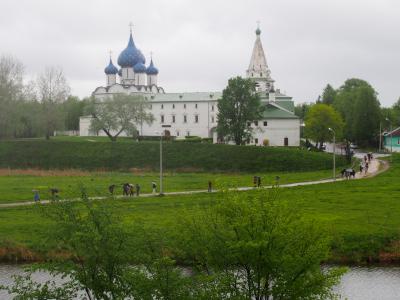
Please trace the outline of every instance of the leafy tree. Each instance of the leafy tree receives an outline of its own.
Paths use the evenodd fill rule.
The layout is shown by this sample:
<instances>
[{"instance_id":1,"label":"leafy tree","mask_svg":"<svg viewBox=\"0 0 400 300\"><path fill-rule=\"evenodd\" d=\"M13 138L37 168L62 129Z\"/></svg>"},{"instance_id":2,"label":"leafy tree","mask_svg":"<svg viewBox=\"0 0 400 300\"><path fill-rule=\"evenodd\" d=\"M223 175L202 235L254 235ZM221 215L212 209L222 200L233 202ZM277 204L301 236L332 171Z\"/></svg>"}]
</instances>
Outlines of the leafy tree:
<instances>
[{"instance_id":1,"label":"leafy tree","mask_svg":"<svg viewBox=\"0 0 400 300\"><path fill-rule=\"evenodd\" d=\"M322 96L322 102L323 104L332 105L334 101L336 95L336 91L329 83L324 89Z\"/></svg>"},{"instance_id":2,"label":"leafy tree","mask_svg":"<svg viewBox=\"0 0 400 300\"><path fill-rule=\"evenodd\" d=\"M377 100L375 91L370 87L365 86L358 88L357 93L355 100L354 106L353 121L353 126L352 130L354 135L354 138L357 143L361 145L371 145L375 143L379 134L380 112L380 105L378 100Z\"/></svg>"},{"instance_id":3,"label":"leafy tree","mask_svg":"<svg viewBox=\"0 0 400 300\"><path fill-rule=\"evenodd\" d=\"M147 99L142 96L135 96L123 94L120 94L97 102L93 99L91 103L87 108L92 117L90 128L93 131L103 130L110 139L111 141L115 141L122 132L126 132L129 136L136 136L137 132L137 126L143 124L143 122L150 124L153 122L154 118L152 114L147 111L149 104Z\"/></svg>"},{"instance_id":4,"label":"leafy tree","mask_svg":"<svg viewBox=\"0 0 400 300\"><path fill-rule=\"evenodd\" d=\"M223 91L222 99L218 103L218 121L217 130L218 134L234 141L238 145L244 144L246 140L250 138L252 134L251 127L247 126L247 122L261 119L264 108L262 107L259 96L256 91L254 82L250 79L244 79L239 77L229 79L228 85Z\"/></svg>"},{"instance_id":5,"label":"leafy tree","mask_svg":"<svg viewBox=\"0 0 400 300\"><path fill-rule=\"evenodd\" d=\"M372 137L367 140L372 143L373 137L379 129L379 123L377 123L375 117L377 112L371 111L366 112L361 106L362 106L363 97L373 97L366 102L375 102L367 105L369 110L379 110L379 103L376 92L368 82L355 78L346 80L344 84L338 89L333 105L336 110L340 112L345 122L344 133L345 140L363 143L366 142L365 136L361 135L360 125L361 127L361 122L355 120L361 120L360 113L374 116L370 119L364 119L365 128L368 128L370 136Z\"/></svg>"},{"instance_id":6,"label":"leafy tree","mask_svg":"<svg viewBox=\"0 0 400 300\"><path fill-rule=\"evenodd\" d=\"M62 112L59 105L65 101L69 95L70 90L65 77L61 68L53 67L47 67L44 71L37 79L37 85L39 97L43 107L42 115L44 122L46 140L49 139L53 134L55 130L63 127L63 119Z\"/></svg>"},{"instance_id":7,"label":"leafy tree","mask_svg":"<svg viewBox=\"0 0 400 300\"><path fill-rule=\"evenodd\" d=\"M88 104L89 100L87 99L80 100L78 97L73 96L69 96L66 101L62 104L62 108L64 116L65 124L65 129L68 130L75 130L75 131L79 130L79 124L80 118L84 113L84 109L87 104Z\"/></svg>"},{"instance_id":8,"label":"leafy tree","mask_svg":"<svg viewBox=\"0 0 400 300\"><path fill-rule=\"evenodd\" d=\"M22 99L23 91L23 70L24 68L21 62L11 56L1 56L0 59L0 138L15 136L15 125L16 115L15 117L16 111L15 106L16 102Z\"/></svg>"},{"instance_id":9,"label":"leafy tree","mask_svg":"<svg viewBox=\"0 0 400 300\"><path fill-rule=\"evenodd\" d=\"M340 140L342 135L342 131L344 124L342 119L339 113L332 107L325 104L317 104L312 106L306 116L305 121L305 136L310 139L318 143L319 143L321 149L323 143L327 141L332 141L333 134L328 130L331 128L335 131L336 136L336 140Z\"/></svg>"},{"instance_id":10,"label":"leafy tree","mask_svg":"<svg viewBox=\"0 0 400 300\"><path fill-rule=\"evenodd\" d=\"M296 116L297 116L301 119L304 120L306 115L313 104L311 103L304 103L300 104L297 104L294 111Z\"/></svg>"},{"instance_id":11,"label":"leafy tree","mask_svg":"<svg viewBox=\"0 0 400 300\"><path fill-rule=\"evenodd\" d=\"M338 282L343 270L331 269L325 272L320 267L321 262L329 256L329 239L318 224L299 215L295 206L277 198L277 190L261 191L256 194L246 195L235 192L225 192L222 198L216 205L201 209L199 213L191 214L183 218L181 225L176 231L180 233L177 239L182 259L186 262L199 274L208 274L207 279L213 283L214 299L236 299L335 299L331 289Z\"/></svg>"}]
</instances>

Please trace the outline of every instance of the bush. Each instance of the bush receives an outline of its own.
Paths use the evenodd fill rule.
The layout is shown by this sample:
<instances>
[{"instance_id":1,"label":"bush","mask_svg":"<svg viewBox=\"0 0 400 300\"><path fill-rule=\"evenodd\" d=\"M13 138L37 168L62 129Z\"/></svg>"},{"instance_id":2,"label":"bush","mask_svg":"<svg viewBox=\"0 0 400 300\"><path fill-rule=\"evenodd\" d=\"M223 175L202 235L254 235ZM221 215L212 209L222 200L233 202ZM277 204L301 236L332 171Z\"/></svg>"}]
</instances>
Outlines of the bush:
<instances>
[{"instance_id":1,"label":"bush","mask_svg":"<svg viewBox=\"0 0 400 300\"><path fill-rule=\"evenodd\" d=\"M103 142L94 143L85 141L77 142L50 140L19 140L0 142L0 167L9 168L72 169L70 168L89 170L103 169L110 170L128 170L132 168L141 168L158 170L159 164L159 142L125 142L121 143ZM163 147L163 152L166 158L165 165L166 170L187 169L195 169L200 171L253 172L288 171L310 171L328 169L332 167L332 158L330 154L305 151L294 148L233 146L235 145L197 143L195 138L182 140L184 142L164 142ZM337 167L347 164L345 158L337 156Z\"/></svg>"},{"instance_id":2,"label":"bush","mask_svg":"<svg viewBox=\"0 0 400 300\"><path fill-rule=\"evenodd\" d=\"M202 143L213 143L213 138L202 138L201 142L202 140Z\"/></svg>"},{"instance_id":3,"label":"bush","mask_svg":"<svg viewBox=\"0 0 400 300\"><path fill-rule=\"evenodd\" d=\"M265 146L269 146L269 140L268 139L264 139L263 142L264 147Z\"/></svg>"}]
</instances>

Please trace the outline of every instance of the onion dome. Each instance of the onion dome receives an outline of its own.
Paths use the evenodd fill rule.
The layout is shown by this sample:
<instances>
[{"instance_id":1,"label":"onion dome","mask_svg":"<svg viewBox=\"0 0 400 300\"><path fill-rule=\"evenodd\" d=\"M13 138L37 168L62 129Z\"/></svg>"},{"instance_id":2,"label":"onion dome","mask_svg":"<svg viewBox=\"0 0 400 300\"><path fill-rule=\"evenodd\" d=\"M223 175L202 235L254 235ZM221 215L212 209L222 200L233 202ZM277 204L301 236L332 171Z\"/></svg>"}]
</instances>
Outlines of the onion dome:
<instances>
[{"instance_id":1,"label":"onion dome","mask_svg":"<svg viewBox=\"0 0 400 300\"><path fill-rule=\"evenodd\" d=\"M118 69L113 65L111 57L110 60L109 64L104 70L105 74L110 75L114 75L118 73Z\"/></svg>"},{"instance_id":2,"label":"onion dome","mask_svg":"<svg viewBox=\"0 0 400 300\"><path fill-rule=\"evenodd\" d=\"M118 74L121 78L122 76L122 69L119 69Z\"/></svg>"},{"instance_id":3,"label":"onion dome","mask_svg":"<svg viewBox=\"0 0 400 300\"><path fill-rule=\"evenodd\" d=\"M136 64L133 68L135 73L145 73L147 69L146 70L146 66L142 63L140 62Z\"/></svg>"},{"instance_id":4,"label":"onion dome","mask_svg":"<svg viewBox=\"0 0 400 300\"><path fill-rule=\"evenodd\" d=\"M155 68L152 60L152 58L149 66L147 69L147 75L157 75L159 71L158 70L156 67Z\"/></svg>"},{"instance_id":5,"label":"onion dome","mask_svg":"<svg viewBox=\"0 0 400 300\"><path fill-rule=\"evenodd\" d=\"M122 67L132 67L136 65L136 64L140 62L144 64L145 62L145 58L139 49L137 49L135 45L133 39L132 34L131 32L129 40L128 45L120 54L118 58L118 64Z\"/></svg>"}]
</instances>

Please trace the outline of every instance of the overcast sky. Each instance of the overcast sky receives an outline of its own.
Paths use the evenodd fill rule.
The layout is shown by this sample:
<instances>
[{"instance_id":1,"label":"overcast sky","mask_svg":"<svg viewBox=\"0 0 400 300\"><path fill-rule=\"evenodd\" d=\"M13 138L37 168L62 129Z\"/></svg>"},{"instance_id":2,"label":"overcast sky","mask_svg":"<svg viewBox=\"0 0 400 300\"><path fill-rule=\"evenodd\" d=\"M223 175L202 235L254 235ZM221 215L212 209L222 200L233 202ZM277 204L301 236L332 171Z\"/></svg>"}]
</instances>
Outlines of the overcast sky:
<instances>
[{"instance_id":1,"label":"overcast sky","mask_svg":"<svg viewBox=\"0 0 400 300\"><path fill-rule=\"evenodd\" d=\"M129 34L129 22L134 24L133 32L136 45L149 61L151 50L154 54L154 61L159 70L159 83L168 92L221 91L226 86L228 78L239 75L244 76L249 62L255 38L256 21L260 21L262 33L261 37L273 78L276 82L275 86L294 98L297 103L314 101L328 82L338 88L347 78L356 77L367 80L378 92L382 106L392 105L400 96L400 1L396 0L176 0L84 0L0 0L0 54L11 54L23 62L27 74L33 76L48 66L62 66L74 94L81 97L89 96L96 87L105 84L104 68L108 63L108 52L112 49L115 65L119 54L127 45Z\"/></svg>"}]
</instances>

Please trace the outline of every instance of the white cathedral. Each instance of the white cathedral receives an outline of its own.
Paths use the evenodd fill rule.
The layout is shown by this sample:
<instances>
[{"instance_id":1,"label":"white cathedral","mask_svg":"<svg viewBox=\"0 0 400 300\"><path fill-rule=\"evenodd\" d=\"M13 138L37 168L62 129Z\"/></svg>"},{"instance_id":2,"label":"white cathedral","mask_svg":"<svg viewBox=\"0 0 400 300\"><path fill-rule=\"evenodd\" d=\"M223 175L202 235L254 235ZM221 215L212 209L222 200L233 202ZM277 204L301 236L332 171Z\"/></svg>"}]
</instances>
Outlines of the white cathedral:
<instances>
[{"instance_id":1,"label":"white cathedral","mask_svg":"<svg viewBox=\"0 0 400 300\"><path fill-rule=\"evenodd\" d=\"M222 96L222 92L167 93L158 84L158 70L154 65L152 57L149 64L146 68L146 59L140 50L135 46L131 31L128 45L119 55L118 60L119 70L113 63L111 57L109 64L104 71L106 75L106 86L96 88L93 93L94 99L101 100L122 93L137 95L142 95L147 98L150 104L149 108L155 119L151 125L143 124L139 126L139 134L143 136L155 136L162 132L179 139L188 136L198 136L204 138L213 138L214 143L219 142L216 131L218 110L217 102ZM247 125L253 127L253 137L248 143L252 145L263 145L265 139L270 146L300 146L300 120L294 113L294 103L291 97L285 95L275 88L260 39L261 31L258 27L256 31L256 39L247 73L247 77L255 81L257 90L265 107L262 120L249 120ZM90 131L91 116L82 116L80 120L80 136L87 136L104 135L103 131L95 132Z\"/></svg>"}]
</instances>

